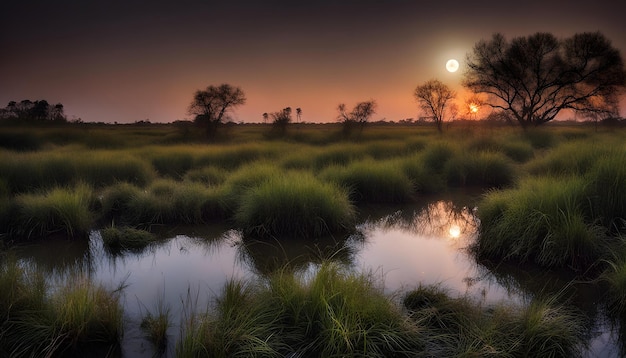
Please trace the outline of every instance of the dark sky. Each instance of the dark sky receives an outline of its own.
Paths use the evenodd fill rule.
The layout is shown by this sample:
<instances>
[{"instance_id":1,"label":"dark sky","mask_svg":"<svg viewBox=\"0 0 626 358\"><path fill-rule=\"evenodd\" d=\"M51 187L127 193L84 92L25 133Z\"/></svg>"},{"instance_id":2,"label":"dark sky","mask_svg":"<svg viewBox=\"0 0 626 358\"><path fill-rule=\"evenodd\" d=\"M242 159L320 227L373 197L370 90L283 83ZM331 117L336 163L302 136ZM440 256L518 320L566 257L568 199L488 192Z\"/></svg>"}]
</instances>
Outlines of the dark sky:
<instances>
[{"instance_id":1,"label":"dark sky","mask_svg":"<svg viewBox=\"0 0 626 358\"><path fill-rule=\"evenodd\" d=\"M24 0L2 5L0 16L0 107L11 101L46 99L52 103L62 102L69 117L81 117L84 121L127 122L149 119L154 122L167 122L191 117L186 113L194 91L212 84L228 83L242 87L248 98L247 104L235 110L235 121L260 122L262 112L273 112L288 106L302 108L303 120L313 122L334 121L337 105L342 102L351 107L358 101L374 99L379 103L375 119L397 120L417 116L419 112L412 95L414 87L434 77L458 90L462 101L461 71L452 74L445 71L445 62L452 57L461 62L476 42L499 31L509 38L545 30L563 38L583 31L602 31L626 57L626 6L615 0L579 1L434 1L430 2L394 0L280 1L202 1L198 0L166 1L44 1Z\"/></svg>"}]
</instances>

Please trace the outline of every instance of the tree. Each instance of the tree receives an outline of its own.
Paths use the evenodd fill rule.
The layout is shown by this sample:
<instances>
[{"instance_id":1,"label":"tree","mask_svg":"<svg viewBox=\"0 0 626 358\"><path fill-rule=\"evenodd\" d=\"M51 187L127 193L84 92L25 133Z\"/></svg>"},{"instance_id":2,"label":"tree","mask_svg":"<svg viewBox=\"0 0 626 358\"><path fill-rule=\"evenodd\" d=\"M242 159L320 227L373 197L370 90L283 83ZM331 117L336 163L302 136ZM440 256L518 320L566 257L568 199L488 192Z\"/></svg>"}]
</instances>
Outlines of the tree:
<instances>
[{"instance_id":1,"label":"tree","mask_svg":"<svg viewBox=\"0 0 626 358\"><path fill-rule=\"evenodd\" d=\"M273 121L272 123L273 127L277 129L279 133L284 134L286 131L287 125L292 122L292 116L291 118L292 108L290 107L286 107L280 111L271 113L270 115Z\"/></svg>"},{"instance_id":2,"label":"tree","mask_svg":"<svg viewBox=\"0 0 626 358\"><path fill-rule=\"evenodd\" d=\"M218 127L227 117L227 113L236 107L245 104L246 100L245 94L241 88L233 86L229 84L222 84L218 86L209 85L205 90L199 90L194 93L193 101L191 103L188 110L189 114L194 115L196 123L206 125L208 138L214 136Z\"/></svg>"},{"instance_id":3,"label":"tree","mask_svg":"<svg viewBox=\"0 0 626 358\"><path fill-rule=\"evenodd\" d=\"M603 113L616 114L620 93L626 84L626 73L621 55L600 32L576 34L561 41L549 33L538 33L525 37L517 37L509 42L500 34L496 34L488 41L482 40L475 45L472 51L467 57L468 70L463 81L465 87L476 93L483 93L489 96L488 104L493 108L507 111L524 129L530 125L538 125L551 121L564 110L571 110L588 115Z\"/></svg>"},{"instance_id":4,"label":"tree","mask_svg":"<svg viewBox=\"0 0 626 358\"><path fill-rule=\"evenodd\" d=\"M419 105L426 115L430 116L436 124L439 132L443 132L443 125L448 107L448 102L452 100L456 95L449 87L440 81L435 79L431 79L422 85L417 86L414 92L414 95Z\"/></svg>"},{"instance_id":5,"label":"tree","mask_svg":"<svg viewBox=\"0 0 626 358\"><path fill-rule=\"evenodd\" d=\"M269 114L266 112L265 111L262 115L265 125L266 124L269 118Z\"/></svg>"},{"instance_id":6,"label":"tree","mask_svg":"<svg viewBox=\"0 0 626 358\"><path fill-rule=\"evenodd\" d=\"M34 101L28 100L23 100L19 102L14 101L10 101L6 107L0 110L0 118L7 119L30 121L47 121L66 122L67 119L64 113L64 108L62 104L58 103L54 105L50 105L47 100L38 100Z\"/></svg>"},{"instance_id":7,"label":"tree","mask_svg":"<svg viewBox=\"0 0 626 358\"><path fill-rule=\"evenodd\" d=\"M347 112L346 105L342 103L338 105L337 109L339 113L337 120L343 124L344 135L348 136L351 134L353 127L358 126L361 133L361 131L370 119L372 115L376 113L377 103L373 100L368 100L356 104L352 111Z\"/></svg>"},{"instance_id":8,"label":"tree","mask_svg":"<svg viewBox=\"0 0 626 358\"><path fill-rule=\"evenodd\" d=\"M297 107L299 108L296 108L296 114L298 123L302 122L301 121L301 118L302 112L301 108Z\"/></svg>"}]
</instances>

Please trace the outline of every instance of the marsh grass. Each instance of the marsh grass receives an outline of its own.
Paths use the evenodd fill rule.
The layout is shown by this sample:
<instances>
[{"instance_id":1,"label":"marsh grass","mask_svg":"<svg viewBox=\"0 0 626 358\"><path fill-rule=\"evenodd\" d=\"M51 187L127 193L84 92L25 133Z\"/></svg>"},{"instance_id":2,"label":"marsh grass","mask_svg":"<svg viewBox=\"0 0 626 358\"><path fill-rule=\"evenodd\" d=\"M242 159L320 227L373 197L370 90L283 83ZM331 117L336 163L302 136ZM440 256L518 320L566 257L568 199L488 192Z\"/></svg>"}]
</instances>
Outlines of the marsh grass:
<instances>
[{"instance_id":1,"label":"marsh grass","mask_svg":"<svg viewBox=\"0 0 626 358\"><path fill-rule=\"evenodd\" d=\"M70 237L76 237L86 234L93 223L93 214L90 209L94 201L91 187L85 184L80 184L73 188L56 188L40 194L21 194L15 199L17 214L16 233L21 234L28 238L40 237L59 232L63 233Z\"/></svg>"},{"instance_id":2,"label":"marsh grass","mask_svg":"<svg viewBox=\"0 0 626 358\"><path fill-rule=\"evenodd\" d=\"M154 170L150 164L136 157L117 151L77 151L65 152L61 150L47 152L21 153L16 154L0 153L0 175L6 183L12 193L22 193L52 188L58 186L70 186L83 182L95 187L102 187L120 181L124 181L140 185L144 185L152 180L155 176Z\"/></svg>"},{"instance_id":3,"label":"marsh grass","mask_svg":"<svg viewBox=\"0 0 626 358\"><path fill-rule=\"evenodd\" d=\"M370 159L356 161L344 166L334 166L328 167L319 174L320 177L327 181L333 182L350 189L351 193L351 199L357 202L382 203L394 203L408 202L413 198L414 192L414 184L405 173L404 167L402 162L397 160L377 161Z\"/></svg>"},{"instance_id":4,"label":"marsh grass","mask_svg":"<svg viewBox=\"0 0 626 358\"><path fill-rule=\"evenodd\" d=\"M355 211L345 190L335 184L322 182L306 172L287 172L282 175L273 176L247 191L243 196L234 218L237 224L241 226L246 233L256 235L261 237L272 236L286 237L290 236L303 237L317 237L346 230L351 226L355 217Z\"/></svg>"},{"instance_id":5,"label":"marsh grass","mask_svg":"<svg viewBox=\"0 0 626 358\"><path fill-rule=\"evenodd\" d=\"M269 278L266 284L255 284L245 281L229 281L217 299L214 313L206 312L203 320L187 331L177 350L181 357L194 356L201 354L217 357L236 356L358 356L381 357L389 356L404 357L413 356L422 349L418 328L406 319L388 297L384 295L378 281L372 275L351 273L329 262L323 263L313 276L280 271Z\"/></svg>"},{"instance_id":6,"label":"marsh grass","mask_svg":"<svg viewBox=\"0 0 626 358\"><path fill-rule=\"evenodd\" d=\"M121 227L110 226L101 230L101 234L104 246L106 250L114 254L115 254L125 251L141 251L151 244L156 241L156 236L148 231L127 227Z\"/></svg>"},{"instance_id":7,"label":"marsh grass","mask_svg":"<svg viewBox=\"0 0 626 358\"><path fill-rule=\"evenodd\" d=\"M23 264L13 259L3 260L0 270L0 303L3 317L0 323L0 352L7 356L79 356L107 352L112 355L118 350L122 331L122 312L118 295L92 283L78 273L70 274L59 282L57 287L54 291L45 277L36 267Z\"/></svg>"},{"instance_id":8,"label":"marsh grass","mask_svg":"<svg viewBox=\"0 0 626 358\"><path fill-rule=\"evenodd\" d=\"M474 248L480 257L518 260L522 262L533 261L541 265L550 267L569 265L574 268L585 269L601 257L606 251L605 229L597 225L589 215L590 211L587 193L588 182L583 178L576 177L557 180L549 177L527 178L519 183L518 188L501 191L492 191L486 194L479 207L478 215L481 221L481 232Z\"/></svg>"},{"instance_id":9,"label":"marsh grass","mask_svg":"<svg viewBox=\"0 0 626 358\"><path fill-rule=\"evenodd\" d=\"M495 152L466 152L456 155L448 160L443 169L446 180L448 184L456 186L478 186L487 188L492 187L503 187L509 185L515 180L516 174L516 169L511 162L505 155Z\"/></svg>"},{"instance_id":10,"label":"marsh grass","mask_svg":"<svg viewBox=\"0 0 626 358\"><path fill-rule=\"evenodd\" d=\"M611 146L588 141L574 141L561 144L548 152L544 155L536 158L526 164L526 169L530 174L537 175L551 175L555 176L572 175L584 175L594 166L599 159L609 156L616 151Z\"/></svg>"},{"instance_id":11,"label":"marsh grass","mask_svg":"<svg viewBox=\"0 0 626 358\"><path fill-rule=\"evenodd\" d=\"M426 346L429 353L438 356L489 356L520 357L572 357L581 356L586 345L585 320L580 313L566 309L552 298L540 300L536 299L525 305L517 305L502 303L486 306L465 296L454 298L437 284L432 286L420 286L405 295L403 302L413 320L424 327Z\"/></svg>"},{"instance_id":12,"label":"marsh grass","mask_svg":"<svg viewBox=\"0 0 626 358\"><path fill-rule=\"evenodd\" d=\"M156 303L153 311L147 310L143 315L140 326L146 335L148 339L155 347L158 354L162 354L167 350L168 342L168 329L172 326L171 317L171 306L164 301L163 297L159 297Z\"/></svg>"}]
</instances>

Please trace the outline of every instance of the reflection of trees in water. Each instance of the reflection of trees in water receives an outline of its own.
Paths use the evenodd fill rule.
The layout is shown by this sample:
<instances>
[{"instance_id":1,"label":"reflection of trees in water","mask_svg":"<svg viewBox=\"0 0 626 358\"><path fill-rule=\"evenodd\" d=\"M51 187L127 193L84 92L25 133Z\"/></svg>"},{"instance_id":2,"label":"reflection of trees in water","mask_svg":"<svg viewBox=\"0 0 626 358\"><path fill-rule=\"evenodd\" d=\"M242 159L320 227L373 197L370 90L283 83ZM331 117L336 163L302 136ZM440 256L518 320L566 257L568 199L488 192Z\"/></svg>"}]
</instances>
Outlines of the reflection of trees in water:
<instances>
[{"instance_id":1,"label":"reflection of trees in water","mask_svg":"<svg viewBox=\"0 0 626 358\"><path fill-rule=\"evenodd\" d=\"M238 259L247 265L255 272L262 275L266 275L279 270L301 270L306 269L312 264L319 264L324 261L330 260L350 266L354 261L356 250L355 246L351 245L349 239L339 239L332 237L326 237L315 239L293 238L285 239L261 240L242 236L236 243L238 250ZM358 239L356 236L350 239Z\"/></svg>"},{"instance_id":2,"label":"reflection of trees in water","mask_svg":"<svg viewBox=\"0 0 626 358\"><path fill-rule=\"evenodd\" d=\"M397 211L392 214L384 216L376 220L369 220L357 227L367 238L367 233L375 229L384 230L399 230L412 233L419 236L453 240L462 242L466 244L476 235L478 226L477 219L475 213L475 208L470 208L466 206L458 206L451 201L435 201L426 205L418 210L414 210L407 215L407 211Z\"/></svg>"}]
</instances>

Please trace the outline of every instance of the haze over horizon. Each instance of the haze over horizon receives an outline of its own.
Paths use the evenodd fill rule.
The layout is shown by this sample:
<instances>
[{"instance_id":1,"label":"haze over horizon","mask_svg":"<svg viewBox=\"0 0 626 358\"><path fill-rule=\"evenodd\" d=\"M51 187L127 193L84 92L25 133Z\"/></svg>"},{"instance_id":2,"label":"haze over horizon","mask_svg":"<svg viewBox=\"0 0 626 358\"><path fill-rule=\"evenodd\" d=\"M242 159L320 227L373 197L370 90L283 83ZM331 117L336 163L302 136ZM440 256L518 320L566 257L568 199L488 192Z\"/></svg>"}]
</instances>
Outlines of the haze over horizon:
<instances>
[{"instance_id":1,"label":"haze over horizon","mask_svg":"<svg viewBox=\"0 0 626 358\"><path fill-rule=\"evenodd\" d=\"M28 0L3 5L0 21L0 43L3 53L0 57L0 107L12 101L45 99L52 103L63 103L69 119L81 117L86 122L133 122L143 120L166 122L191 118L186 112L195 90L223 83L241 86L248 102L234 111L233 120L237 122L261 122L263 112L274 112L286 107L302 108L302 119L307 122L333 122L340 102L350 107L359 101L375 99L379 109L371 120L398 120L418 117L420 113L412 94L416 86L432 78L437 78L462 94L461 82L465 56L478 41L499 32L510 38L548 31L563 39L579 32L601 31L626 58L626 34L623 23L623 8L618 2L606 0L562 2L534 0L515 4L491 1L450 1L424 5L408 0L367 0L319 1L311 3L276 0L257 2L247 0L224 2L192 0L176 1L97 1L77 3L67 0L52 2ZM462 69L454 74L445 71L445 62L451 58L459 60ZM626 116L626 100L622 97L621 115Z\"/></svg>"}]
</instances>

